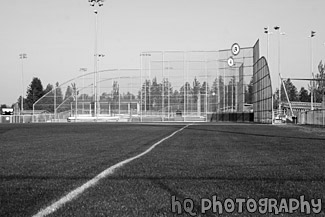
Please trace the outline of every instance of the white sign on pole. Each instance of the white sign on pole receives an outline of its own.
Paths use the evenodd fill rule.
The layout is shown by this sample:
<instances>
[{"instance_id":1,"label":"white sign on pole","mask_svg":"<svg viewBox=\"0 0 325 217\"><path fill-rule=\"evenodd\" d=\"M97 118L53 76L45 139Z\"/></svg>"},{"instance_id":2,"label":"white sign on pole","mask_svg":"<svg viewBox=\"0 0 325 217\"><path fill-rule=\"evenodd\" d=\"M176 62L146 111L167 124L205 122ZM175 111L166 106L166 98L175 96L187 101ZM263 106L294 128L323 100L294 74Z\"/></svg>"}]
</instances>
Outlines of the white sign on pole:
<instances>
[{"instance_id":1,"label":"white sign on pole","mask_svg":"<svg viewBox=\"0 0 325 217\"><path fill-rule=\"evenodd\" d=\"M232 54L235 56L239 54L240 52L240 45L239 47L238 43L234 43L231 48Z\"/></svg>"},{"instance_id":2,"label":"white sign on pole","mask_svg":"<svg viewBox=\"0 0 325 217\"><path fill-rule=\"evenodd\" d=\"M227 61L228 64L231 68L234 64L234 61L232 57L229 57Z\"/></svg>"}]
</instances>

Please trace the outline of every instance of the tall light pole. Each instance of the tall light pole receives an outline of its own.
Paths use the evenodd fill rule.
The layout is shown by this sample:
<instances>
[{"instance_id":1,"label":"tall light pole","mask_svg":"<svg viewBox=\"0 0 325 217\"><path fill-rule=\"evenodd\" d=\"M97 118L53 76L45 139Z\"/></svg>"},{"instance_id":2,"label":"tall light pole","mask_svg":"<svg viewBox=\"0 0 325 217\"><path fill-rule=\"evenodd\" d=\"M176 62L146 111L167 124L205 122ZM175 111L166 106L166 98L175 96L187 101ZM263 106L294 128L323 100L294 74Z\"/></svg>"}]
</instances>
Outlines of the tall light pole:
<instances>
[{"instance_id":1,"label":"tall light pole","mask_svg":"<svg viewBox=\"0 0 325 217\"><path fill-rule=\"evenodd\" d=\"M311 33L309 37L310 39L310 57L311 57L310 61L311 67L310 65L311 69L311 76L312 80L314 78L313 67L313 46L312 39L315 35L316 32L315 31L311 31ZM314 82L315 81L311 80L311 110L314 110L313 102L314 100Z\"/></svg>"},{"instance_id":2,"label":"tall light pole","mask_svg":"<svg viewBox=\"0 0 325 217\"><path fill-rule=\"evenodd\" d=\"M264 32L267 36L267 57L266 58L268 62L269 60L269 35L273 33L269 31L269 27L265 27L264 30Z\"/></svg>"},{"instance_id":3,"label":"tall light pole","mask_svg":"<svg viewBox=\"0 0 325 217\"><path fill-rule=\"evenodd\" d=\"M84 79L85 73L87 70L87 68L80 68L79 72L80 70L83 74L83 81L82 94L81 92L82 96L82 102L83 100L82 105L82 114L84 114L84 102L85 104L84 99L85 101L84 96L84 91L83 90L85 87Z\"/></svg>"},{"instance_id":4,"label":"tall light pole","mask_svg":"<svg viewBox=\"0 0 325 217\"><path fill-rule=\"evenodd\" d=\"M98 82L97 80L98 86L98 93L96 89L97 95L99 94L99 99L97 107L98 109L98 115L100 112L100 92L101 94L100 87L100 81L101 83L100 78L100 73L98 73L98 79L97 77ZM99 58L102 58L106 55L102 54L98 54L97 56L98 56L97 62L98 65L99 60ZM97 65L97 71L99 70L99 66Z\"/></svg>"},{"instance_id":5,"label":"tall light pole","mask_svg":"<svg viewBox=\"0 0 325 217\"><path fill-rule=\"evenodd\" d=\"M142 122L142 96L143 92L142 89L143 91L142 78L142 65L143 59L142 61L143 55L143 53L141 53L140 56L140 89L141 87L140 94L140 122Z\"/></svg>"},{"instance_id":6,"label":"tall light pole","mask_svg":"<svg viewBox=\"0 0 325 217\"><path fill-rule=\"evenodd\" d=\"M184 50L183 55L183 80L184 84L183 93L184 96L182 97L184 97L183 102L183 116L185 116L186 108L186 97L185 92L186 80L185 76L186 72L186 53Z\"/></svg>"},{"instance_id":7,"label":"tall light pole","mask_svg":"<svg viewBox=\"0 0 325 217\"><path fill-rule=\"evenodd\" d=\"M22 115L23 109L23 104L24 88L24 80L23 65L23 59L26 59L27 58L27 54L25 53L21 53L20 55L19 53L20 60L21 58L22 75L22 88L21 103L21 108L20 115ZM24 123L24 119L23 117L23 121Z\"/></svg>"},{"instance_id":8,"label":"tall light pole","mask_svg":"<svg viewBox=\"0 0 325 217\"><path fill-rule=\"evenodd\" d=\"M97 92L97 75L98 71L97 66L98 62L97 43L98 25L98 20L97 15L98 17L98 12L95 8L94 12L95 16L95 37L94 56L94 115L97 119L97 103L98 99ZM100 7L103 6L103 0L87 0L90 2L90 6L94 7L96 6Z\"/></svg>"},{"instance_id":9,"label":"tall light pole","mask_svg":"<svg viewBox=\"0 0 325 217\"><path fill-rule=\"evenodd\" d=\"M324 110L325 106L325 74L324 72L319 74L321 74L322 84L321 82L322 86L322 107ZM323 115L323 125L325 125L325 111L322 112L324 112ZM322 44L325 46L325 43Z\"/></svg>"},{"instance_id":10,"label":"tall light pole","mask_svg":"<svg viewBox=\"0 0 325 217\"><path fill-rule=\"evenodd\" d=\"M145 73L144 78L145 76L145 84L143 87L142 80L143 63L144 64L146 64L147 60L146 59L148 58L145 58L145 61L143 61L143 57L147 57L151 57L151 54L147 53L140 53L140 83L141 87L140 104L140 120L142 123L142 116L143 96L143 88L144 86L144 103L145 113L146 115L146 110L147 104L146 106L147 96L146 94L147 90L147 85L146 70L144 71ZM149 63L150 65L150 61L151 61L150 59Z\"/></svg>"},{"instance_id":11,"label":"tall light pole","mask_svg":"<svg viewBox=\"0 0 325 217\"><path fill-rule=\"evenodd\" d=\"M164 99L165 83L164 71L165 69L165 54L163 50L162 53L162 83L163 81L162 86L162 121L164 121L164 116L165 112L164 111Z\"/></svg>"},{"instance_id":12,"label":"tall light pole","mask_svg":"<svg viewBox=\"0 0 325 217\"><path fill-rule=\"evenodd\" d=\"M285 35L285 33L284 32L280 32L280 28L279 26L275 26L274 28L278 33L278 67L279 83L279 103L278 101L279 105L278 109L279 111L279 115L281 112L281 82L282 84L280 73L281 73L280 68L281 70L280 65L280 59L281 61L280 54L281 54L280 49L280 35Z\"/></svg>"}]
</instances>

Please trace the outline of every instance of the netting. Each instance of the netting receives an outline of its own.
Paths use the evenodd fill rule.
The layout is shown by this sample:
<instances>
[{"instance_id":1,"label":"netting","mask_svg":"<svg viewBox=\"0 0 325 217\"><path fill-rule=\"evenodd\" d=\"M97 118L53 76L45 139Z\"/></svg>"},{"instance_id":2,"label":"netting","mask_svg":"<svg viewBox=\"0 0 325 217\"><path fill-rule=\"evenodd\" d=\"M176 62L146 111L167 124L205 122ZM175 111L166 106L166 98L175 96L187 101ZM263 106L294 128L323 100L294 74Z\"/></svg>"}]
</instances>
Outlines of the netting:
<instances>
[{"instance_id":1,"label":"netting","mask_svg":"<svg viewBox=\"0 0 325 217\"><path fill-rule=\"evenodd\" d=\"M109 121L207 121L212 114L221 113L250 112L252 108L252 91L253 59L253 48L242 48L239 54L234 56L230 50L208 51L149 51L140 53L140 69L121 69L103 70L96 73L92 72L83 74L61 84L57 84L33 105L33 111L45 111L53 114L53 121L59 121L63 119L78 120L100 119ZM230 57L234 60L234 65L229 65L228 61Z\"/></svg>"},{"instance_id":2,"label":"netting","mask_svg":"<svg viewBox=\"0 0 325 217\"><path fill-rule=\"evenodd\" d=\"M141 109L145 115L151 115L156 114L168 118L174 117L177 113L182 115L183 119L192 118L202 119L206 120L209 114L224 112L242 112L248 107L243 105L251 103L249 97L248 86L251 80L253 73L253 53L252 48L243 48L238 56L234 57L234 65L229 67L227 60L232 56L231 50L213 51L152 51L141 53L141 76L144 86L142 88Z\"/></svg>"},{"instance_id":3,"label":"netting","mask_svg":"<svg viewBox=\"0 0 325 217\"><path fill-rule=\"evenodd\" d=\"M96 73L92 72L81 75L62 84L57 85L36 102L33 106L33 110L36 111L44 110L51 113L54 113L54 119L66 119L70 117L81 118L94 117L94 115L99 116L110 116L122 114L138 113L139 108L138 103L138 92L140 84L139 69L114 69L112 70L104 70L97 72L96 85L94 85L94 77ZM97 96L95 99L95 91Z\"/></svg>"}]
</instances>

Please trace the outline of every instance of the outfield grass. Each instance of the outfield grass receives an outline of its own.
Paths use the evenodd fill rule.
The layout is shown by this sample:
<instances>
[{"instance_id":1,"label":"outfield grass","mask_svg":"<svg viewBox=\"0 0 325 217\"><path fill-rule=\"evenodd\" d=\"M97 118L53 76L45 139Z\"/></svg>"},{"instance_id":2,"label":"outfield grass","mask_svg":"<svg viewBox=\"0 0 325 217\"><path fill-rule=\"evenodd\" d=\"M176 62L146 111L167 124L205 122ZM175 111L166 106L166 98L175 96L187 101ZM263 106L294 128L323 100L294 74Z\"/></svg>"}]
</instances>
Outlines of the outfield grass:
<instances>
[{"instance_id":1,"label":"outfield grass","mask_svg":"<svg viewBox=\"0 0 325 217\"><path fill-rule=\"evenodd\" d=\"M0 216L30 216L52 201L62 196L67 192L87 181L108 167L117 163L123 159L128 158L142 152L155 142L179 128L178 126L134 125L117 124L113 125L101 124L27 124L25 125L0 125L0 147L1 151L0 156Z\"/></svg>"},{"instance_id":2,"label":"outfield grass","mask_svg":"<svg viewBox=\"0 0 325 217\"><path fill-rule=\"evenodd\" d=\"M200 212L200 198L217 195L220 200L227 198L253 198L257 199L266 197L279 199L284 198L298 198L304 194L307 201L313 198L324 198L325 188L325 131L293 126L252 125L244 124L234 125L192 125L162 143L146 155L120 168L112 175L102 180L94 187L87 190L79 197L49 216L172 216L170 199L173 194L181 201L188 197L195 201L195 212ZM143 151L157 141L182 127L177 125L107 124L64 124L62 125L38 125L0 126L1 151L0 166L1 182L0 187L1 205L0 216L29 216L36 213L41 208L60 198L65 193L90 179L109 166ZM260 215L243 212L241 216ZM293 216L305 216L296 212ZM214 216L211 212L204 216ZM324 210L325 204L321 204Z\"/></svg>"}]
</instances>

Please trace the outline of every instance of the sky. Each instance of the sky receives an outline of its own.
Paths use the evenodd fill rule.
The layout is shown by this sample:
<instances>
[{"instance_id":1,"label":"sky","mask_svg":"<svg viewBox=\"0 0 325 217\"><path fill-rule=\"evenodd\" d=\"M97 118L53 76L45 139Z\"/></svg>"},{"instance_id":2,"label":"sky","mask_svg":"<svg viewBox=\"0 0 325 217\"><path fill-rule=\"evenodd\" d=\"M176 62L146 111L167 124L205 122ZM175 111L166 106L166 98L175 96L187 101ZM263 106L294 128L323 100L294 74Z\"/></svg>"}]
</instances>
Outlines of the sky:
<instances>
[{"instance_id":1,"label":"sky","mask_svg":"<svg viewBox=\"0 0 325 217\"><path fill-rule=\"evenodd\" d=\"M259 38L260 42L260 56L266 56L267 42L264 27L269 26L273 33L269 38L269 54L268 59L272 82L275 88L277 84L278 54L278 35L272 28L277 25L285 35L281 35L280 54L281 73L283 77L310 78L311 74L311 67L315 73L320 60L325 61L325 30L324 26L325 6L325 0L181 0L106 0L103 7L98 8L98 52L106 55L100 62L101 69L129 68L139 68L139 55L140 51L157 50L220 50L230 48L233 43L237 43L242 47L252 47ZM1 5L0 10L0 104L13 105L22 93L22 83L26 94L27 88L34 76L40 78L44 87L48 84L62 83L81 74L80 68L87 68L89 72L94 70L94 51L95 29L94 8L90 6L87 0L12 0ZM312 29L317 34L313 39L313 65L311 65L310 33ZM22 72L22 63L19 57L19 53L26 53L28 59L24 59Z\"/></svg>"}]
</instances>

